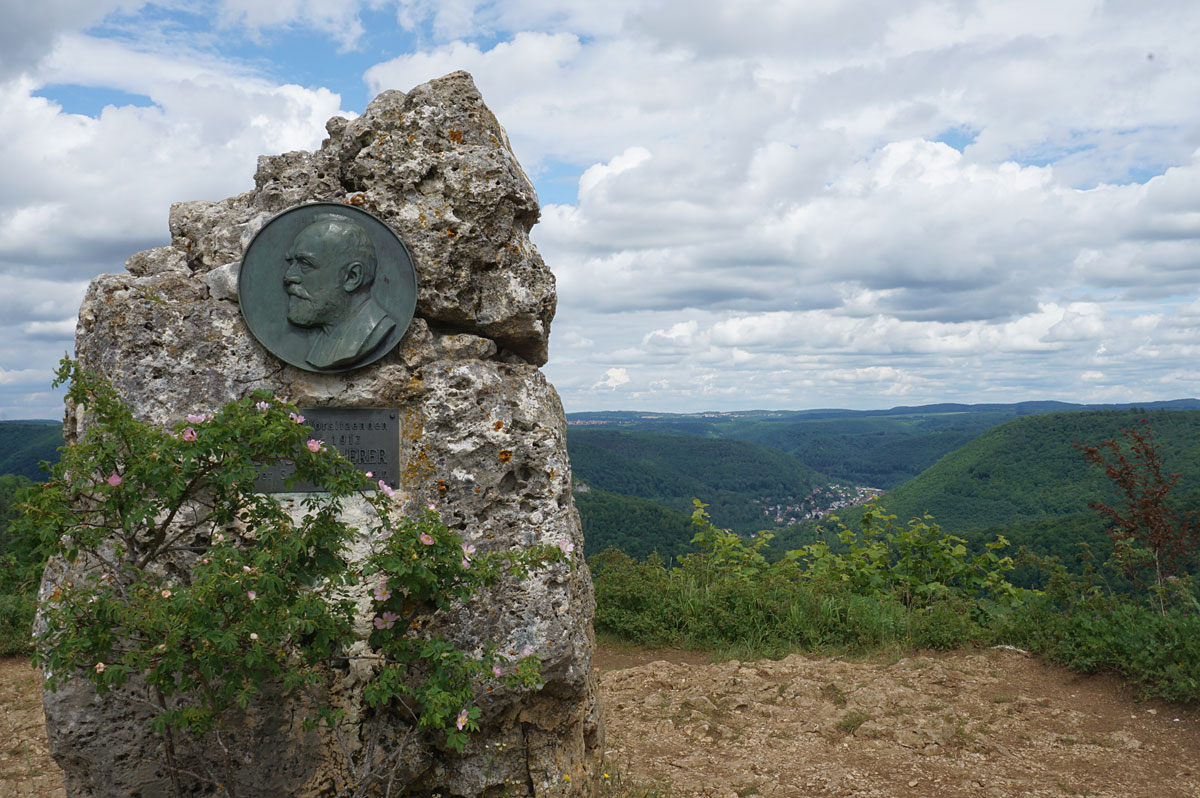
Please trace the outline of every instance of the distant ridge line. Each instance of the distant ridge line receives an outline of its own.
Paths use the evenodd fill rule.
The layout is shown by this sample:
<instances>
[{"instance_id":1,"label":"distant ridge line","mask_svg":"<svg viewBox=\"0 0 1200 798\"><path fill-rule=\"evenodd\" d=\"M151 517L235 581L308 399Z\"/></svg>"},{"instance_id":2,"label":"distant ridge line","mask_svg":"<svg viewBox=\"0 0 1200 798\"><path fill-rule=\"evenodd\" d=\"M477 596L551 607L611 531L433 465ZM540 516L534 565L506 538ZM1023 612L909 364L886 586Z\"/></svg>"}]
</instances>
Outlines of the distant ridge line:
<instances>
[{"instance_id":1,"label":"distant ridge line","mask_svg":"<svg viewBox=\"0 0 1200 798\"><path fill-rule=\"evenodd\" d=\"M753 410L705 411L682 413L645 410L583 411L565 413L568 423L572 421L682 419L715 418L790 418L803 417L816 418L829 417L905 415L914 413L935 414L947 413L1012 410L1021 415L1057 412L1142 409L1147 410L1187 410L1200 409L1200 398L1181 398L1180 399L1119 403L1073 403L1054 400L1034 400L1011 403L938 403L914 406L896 406L888 409L858 410L831 408L796 410Z\"/></svg>"}]
</instances>

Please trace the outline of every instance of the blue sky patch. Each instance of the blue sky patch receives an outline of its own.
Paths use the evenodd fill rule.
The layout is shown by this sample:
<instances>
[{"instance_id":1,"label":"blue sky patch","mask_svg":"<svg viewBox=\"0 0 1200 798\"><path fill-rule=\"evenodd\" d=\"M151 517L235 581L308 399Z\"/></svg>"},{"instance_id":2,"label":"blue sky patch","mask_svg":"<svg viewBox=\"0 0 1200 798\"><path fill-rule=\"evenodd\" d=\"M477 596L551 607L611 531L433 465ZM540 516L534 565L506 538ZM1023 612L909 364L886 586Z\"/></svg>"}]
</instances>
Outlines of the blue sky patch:
<instances>
[{"instance_id":1,"label":"blue sky patch","mask_svg":"<svg viewBox=\"0 0 1200 798\"><path fill-rule=\"evenodd\" d=\"M83 115L91 117L99 117L103 108L110 105L119 107L126 106L151 107L155 104L148 95L130 93L116 89L69 84L48 85L37 91L33 92L34 96L42 97L59 104L66 113Z\"/></svg>"},{"instance_id":2,"label":"blue sky patch","mask_svg":"<svg viewBox=\"0 0 1200 798\"><path fill-rule=\"evenodd\" d=\"M208 30L213 13L210 8L203 11L196 8L190 10L187 6L173 6L148 3L130 14L119 8L112 12L99 23L88 30L89 35L104 38L153 38L169 32L176 34L181 31Z\"/></svg>"},{"instance_id":3,"label":"blue sky patch","mask_svg":"<svg viewBox=\"0 0 1200 798\"><path fill-rule=\"evenodd\" d=\"M979 130L973 129L967 126L960 126L947 129L936 135L933 140L939 142L943 143L961 152L968 146L973 143L978 136Z\"/></svg>"},{"instance_id":4,"label":"blue sky patch","mask_svg":"<svg viewBox=\"0 0 1200 798\"><path fill-rule=\"evenodd\" d=\"M539 203L543 206L554 204L564 205L568 204L573 205L578 202L578 185L582 171L579 166L557 161L550 161L531 178L535 184L538 195Z\"/></svg>"},{"instance_id":5,"label":"blue sky patch","mask_svg":"<svg viewBox=\"0 0 1200 798\"><path fill-rule=\"evenodd\" d=\"M343 109L362 114L372 97L363 76L370 67L413 51L417 46L419 37L397 27L393 11L364 9L358 14L364 31L353 49L340 51L332 37L326 33L299 26L262 30L257 41L241 36L236 37L224 51L227 55L243 60L258 71L282 82L294 83L310 88L321 87L339 93Z\"/></svg>"},{"instance_id":6,"label":"blue sky patch","mask_svg":"<svg viewBox=\"0 0 1200 798\"><path fill-rule=\"evenodd\" d=\"M1068 136L1058 140L1047 140L1013 153L1013 159L1023 166L1048 166L1078 154L1098 149L1097 137L1094 131L1075 130L1070 132Z\"/></svg>"},{"instance_id":7,"label":"blue sky patch","mask_svg":"<svg viewBox=\"0 0 1200 798\"><path fill-rule=\"evenodd\" d=\"M1127 173L1130 183L1143 184L1155 177L1162 175L1166 171L1166 166L1162 165L1151 165L1130 168Z\"/></svg>"},{"instance_id":8,"label":"blue sky patch","mask_svg":"<svg viewBox=\"0 0 1200 798\"><path fill-rule=\"evenodd\" d=\"M266 26L252 33L240 25L223 28L214 27L213 11L204 12L181 7L164 7L151 3L141 9L133 17L116 12L87 32L101 38L160 40L184 39L199 52L207 52L223 60L236 62L269 80L300 85L306 88L324 88L340 94L343 109L361 113L372 98L363 76L368 69L382 62L419 50L428 32L406 32L396 24L395 9L362 7L357 15L364 31L352 48L343 50L332 33L295 22L287 25Z\"/></svg>"}]
</instances>

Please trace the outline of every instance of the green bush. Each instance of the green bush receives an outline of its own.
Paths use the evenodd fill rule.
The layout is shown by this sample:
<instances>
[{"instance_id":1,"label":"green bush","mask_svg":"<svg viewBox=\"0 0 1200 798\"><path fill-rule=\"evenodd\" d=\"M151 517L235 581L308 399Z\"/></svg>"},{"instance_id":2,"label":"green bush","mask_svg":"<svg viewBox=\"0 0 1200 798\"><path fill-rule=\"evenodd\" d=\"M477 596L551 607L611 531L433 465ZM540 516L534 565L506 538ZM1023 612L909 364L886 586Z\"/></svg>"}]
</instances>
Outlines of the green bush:
<instances>
[{"instance_id":1,"label":"green bush","mask_svg":"<svg viewBox=\"0 0 1200 798\"><path fill-rule=\"evenodd\" d=\"M910 616L909 638L915 647L943 650L949 650L966 645L988 643L993 638L988 630L973 619L976 608L971 602L960 598L950 598L933 602L914 611Z\"/></svg>"},{"instance_id":2,"label":"green bush","mask_svg":"<svg viewBox=\"0 0 1200 798\"><path fill-rule=\"evenodd\" d=\"M1143 696L1181 702L1200 702L1200 615L1196 608L1172 607L1164 613L1155 607L1137 603L1126 597L1093 593L1064 604L1049 595L1040 596L1010 617L1002 632L1004 639L1042 654L1052 661L1085 673L1108 671L1121 675L1138 688Z\"/></svg>"},{"instance_id":3,"label":"green bush","mask_svg":"<svg viewBox=\"0 0 1200 798\"><path fill-rule=\"evenodd\" d=\"M27 540L16 538L17 532L12 531L9 537L10 553L0 553L0 655L31 653L33 647L32 628L36 604L36 593L46 558L39 546Z\"/></svg>"},{"instance_id":4,"label":"green bush","mask_svg":"<svg viewBox=\"0 0 1200 798\"><path fill-rule=\"evenodd\" d=\"M591 559L597 599L596 629L636 642L736 651L752 656L780 656L794 649L864 651L890 646L948 648L988 638L978 620L1017 602L1021 594L1002 578L1013 563L992 551L971 559L958 539L942 536L937 527L920 518L904 530L893 527L890 518L879 512L865 516L862 534L842 528L847 552L835 553L820 543L771 563L763 556L772 536L763 532L750 540L712 525L702 503L696 502L693 520L699 552L682 557L678 566L668 569L656 558L641 563L614 549Z\"/></svg>"},{"instance_id":5,"label":"green bush","mask_svg":"<svg viewBox=\"0 0 1200 798\"><path fill-rule=\"evenodd\" d=\"M21 529L14 521L20 514L20 508L30 490L35 484L31 480L15 475L2 475L0 479L0 655L13 654L29 654L32 650L32 626L36 603L35 596L46 558L37 536Z\"/></svg>"},{"instance_id":6,"label":"green bush","mask_svg":"<svg viewBox=\"0 0 1200 798\"><path fill-rule=\"evenodd\" d=\"M21 594L0 594L0 655L23 654L31 653L33 644L31 631L37 602L32 596Z\"/></svg>"},{"instance_id":7,"label":"green bush","mask_svg":"<svg viewBox=\"0 0 1200 798\"><path fill-rule=\"evenodd\" d=\"M1011 557L1001 557L998 552L1009 545L1003 537L985 545L984 553L970 557L964 539L943 533L928 515L911 520L907 527L896 527L894 518L872 501L861 513L859 531L838 522L839 549L835 549L825 542L819 542L786 554L785 559L798 563L807 579L843 587L859 595L890 595L910 607L925 607L951 599L964 599L976 602L973 613L993 612L1019 604L1025 593L1008 582L1005 576L1016 567Z\"/></svg>"},{"instance_id":8,"label":"green bush","mask_svg":"<svg viewBox=\"0 0 1200 798\"><path fill-rule=\"evenodd\" d=\"M670 584L671 576L660 559L653 555L643 562L637 561L621 550L610 548L590 559L590 563L597 600L595 624L596 629L614 634L624 639L644 645L655 645L679 643L680 626Z\"/></svg>"}]
</instances>

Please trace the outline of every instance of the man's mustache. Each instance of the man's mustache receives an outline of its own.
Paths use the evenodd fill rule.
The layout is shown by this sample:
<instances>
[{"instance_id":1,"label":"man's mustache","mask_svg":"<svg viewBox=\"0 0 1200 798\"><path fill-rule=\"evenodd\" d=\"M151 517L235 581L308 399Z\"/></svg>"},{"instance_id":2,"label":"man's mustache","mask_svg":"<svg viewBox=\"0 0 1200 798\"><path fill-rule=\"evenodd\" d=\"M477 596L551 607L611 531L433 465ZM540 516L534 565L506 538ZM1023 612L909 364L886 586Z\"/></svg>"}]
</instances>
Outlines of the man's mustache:
<instances>
[{"instance_id":1,"label":"man's mustache","mask_svg":"<svg viewBox=\"0 0 1200 798\"><path fill-rule=\"evenodd\" d=\"M299 285L292 283L288 283L284 285L286 293L297 298L312 301L312 296Z\"/></svg>"}]
</instances>

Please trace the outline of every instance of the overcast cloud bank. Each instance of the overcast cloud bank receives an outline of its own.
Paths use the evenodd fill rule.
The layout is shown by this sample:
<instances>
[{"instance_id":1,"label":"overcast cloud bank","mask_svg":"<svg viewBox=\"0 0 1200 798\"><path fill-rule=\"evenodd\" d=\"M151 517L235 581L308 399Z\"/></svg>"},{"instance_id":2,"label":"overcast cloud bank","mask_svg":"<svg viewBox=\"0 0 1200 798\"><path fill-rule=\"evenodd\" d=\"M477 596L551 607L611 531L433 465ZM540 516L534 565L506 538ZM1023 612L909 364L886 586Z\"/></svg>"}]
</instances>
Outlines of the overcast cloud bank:
<instances>
[{"instance_id":1,"label":"overcast cloud bank","mask_svg":"<svg viewBox=\"0 0 1200 798\"><path fill-rule=\"evenodd\" d=\"M334 85L405 89L455 69L470 70L544 199L535 241L558 276L560 299L547 370L570 411L628 408L686 411L759 407L871 407L939 401L1133 401L1196 396L1200 331L1200 63L1200 11L1187 2L739 2L397 2L393 0L215 0L189 12L168 3L51 1L0 34L0 263L0 418L58 416L58 397L49 391L50 368L71 344L74 314L87 279L166 239L166 213L171 201L220 198L249 188L256 155L318 146L326 117L362 110Z\"/></svg>"}]
</instances>

